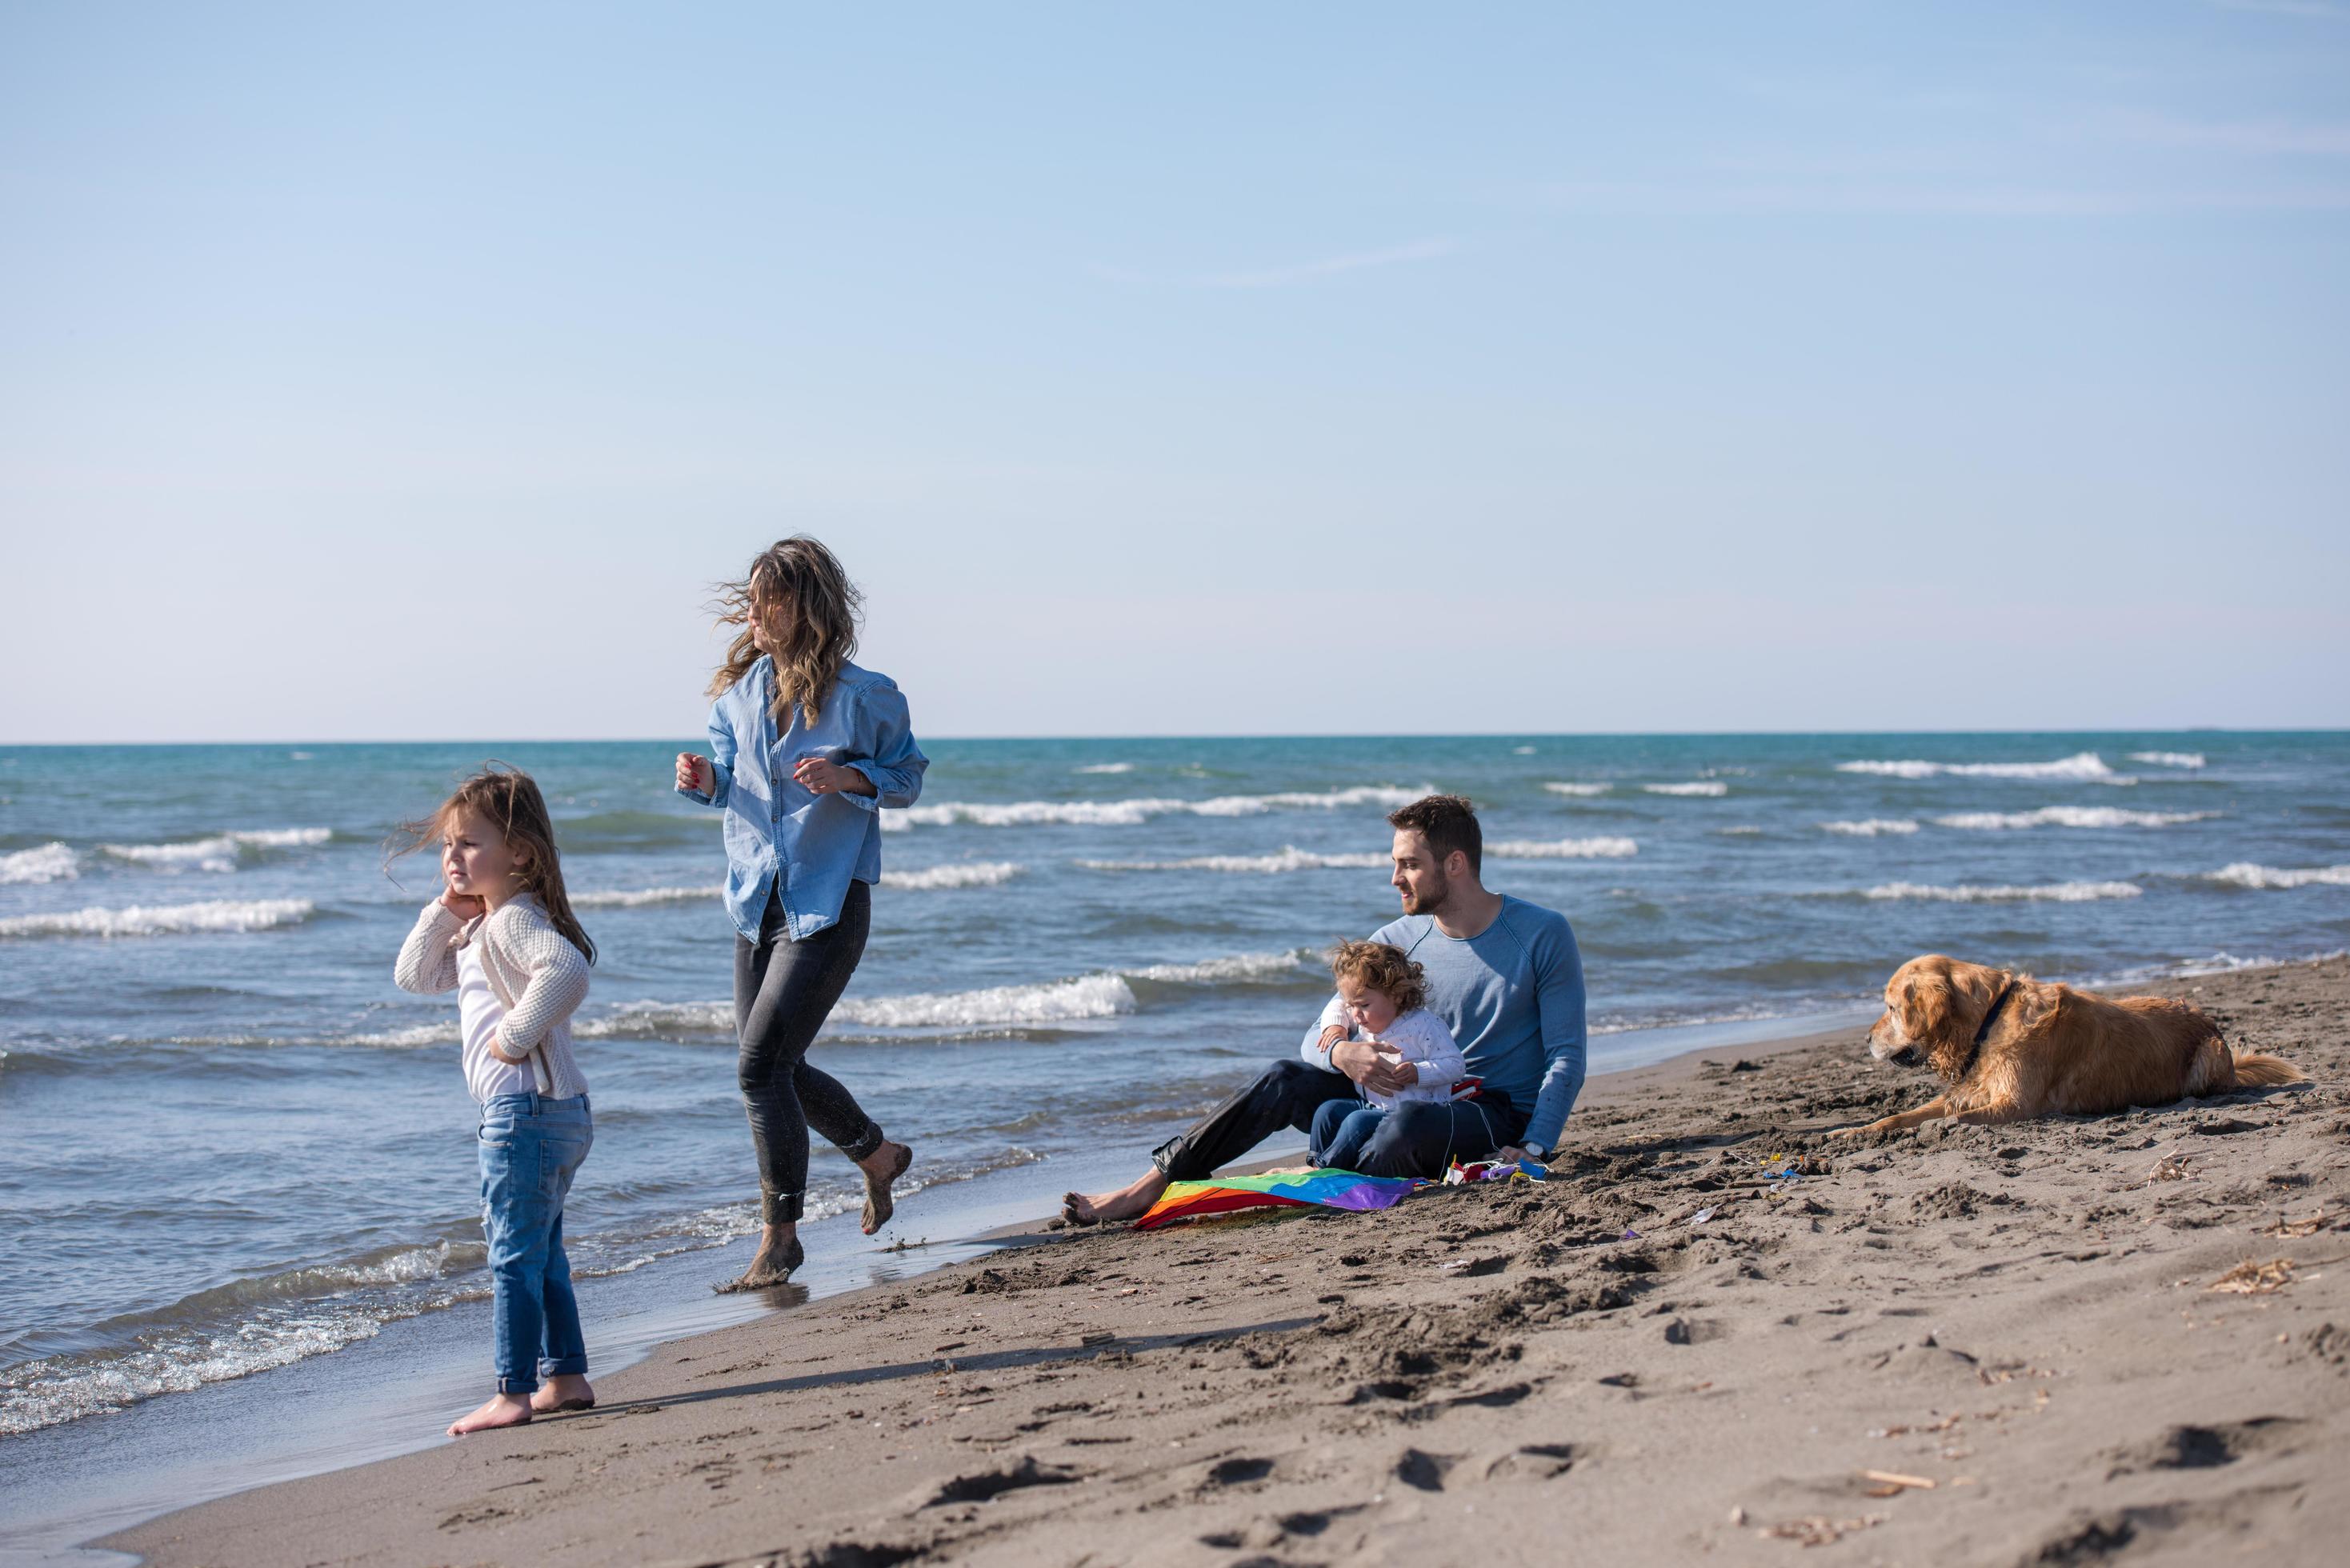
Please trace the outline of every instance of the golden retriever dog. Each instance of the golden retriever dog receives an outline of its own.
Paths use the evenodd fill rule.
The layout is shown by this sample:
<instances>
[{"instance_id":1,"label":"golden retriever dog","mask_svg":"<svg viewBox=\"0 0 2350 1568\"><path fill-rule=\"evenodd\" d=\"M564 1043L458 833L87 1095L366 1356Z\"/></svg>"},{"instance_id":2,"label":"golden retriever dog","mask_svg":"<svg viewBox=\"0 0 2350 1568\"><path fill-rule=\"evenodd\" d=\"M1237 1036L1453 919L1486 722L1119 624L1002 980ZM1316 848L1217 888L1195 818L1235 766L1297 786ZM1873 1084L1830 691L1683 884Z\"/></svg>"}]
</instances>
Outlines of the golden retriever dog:
<instances>
[{"instance_id":1,"label":"golden retriever dog","mask_svg":"<svg viewBox=\"0 0 2350 1568\"><path fill-rule=\"evenodd\" d=\"M1899 1065L1929 1064L1950 1087L1923 1106L1854 1128L1839 1129L1837 1137L1904 1129L1945 1116L1973 1124L1996 1124L2043 1116L2095 1114L2251 1087L2305 1082L2305 1075L2273 1055L2232 1053L2211 1019L2185 1001L2147 998L2115 1000L1940 955L1926 955L1901 965L1885 987L1885 1012L1868 1033L1872 1057Z\"/></svg>"}]
</instances>

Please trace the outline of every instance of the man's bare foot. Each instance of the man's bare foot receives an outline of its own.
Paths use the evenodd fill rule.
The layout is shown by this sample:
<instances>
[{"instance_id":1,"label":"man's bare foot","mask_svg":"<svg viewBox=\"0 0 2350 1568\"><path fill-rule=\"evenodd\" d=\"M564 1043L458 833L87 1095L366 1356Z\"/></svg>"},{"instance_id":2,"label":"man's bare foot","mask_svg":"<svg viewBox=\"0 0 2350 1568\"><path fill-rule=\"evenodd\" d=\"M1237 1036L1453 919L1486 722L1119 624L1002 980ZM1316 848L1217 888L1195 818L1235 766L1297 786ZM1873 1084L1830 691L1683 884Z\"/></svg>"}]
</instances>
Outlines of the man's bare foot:
<instances>
[{"instance_id":1,"label":"man's bare foot","mask_svg":"<svg viewBox=\"0 0 2350 1568\"><path fill-rule=\"evenodd\" d=\"M1145 1213L1158 1199L1170 1183L1167 1176L1154 1168L1149 1174L1115 1191L1089 1195L1072 1192L1065 1194L1063 1215L1071 1224L1083 1225L1126 1220Z\"/></svg>"},{"instance_id":2,"label":"man's bare foot","mask_svg":"<svg viewBox=\"0 0 2350 1568\"><path fill-rule=\"evenodd\" d=\"M910 1147L884 1140L873 1153L858 1163L864 1174L867 1195L861 1220L863 1233L872 1235L888 1223L895 1210L892 1185L910 1165L912 1155Z\"/></svg>"},{"instance_id":3,"label":"man's bare foot","mask_svg":"<svg viewBox=\"0 0 2350 1568\"><path fill-rule=\"evenodd\" d=\"M477 1431L527 1424L534 1418L531 1400L520 1396L499 1393L473 1412L451 1424L447 1430L448 1436L460 1437Z\"/></svg>"},{"instance_id":4,"label":"man's bare foot","mask_svg":"<svg viewBox=\"0 0 2350 1568\"><path fill-rule=\"evenodd\" d=\"M759 1249L743 1274L733 1282L714 1287L721 1294L780 1285L805 1262L805 1251L796 1236L796 1222L764 1226Z\"/></svg>"},{"instance_id":5,"label":"man's bare foot","mask_svg":"<svg viewBox=\"0 0 2350 1568\"><path fill-rule=\"evenodd\" d=\"M530 1406L533 1412L542 1415L595 1408L596 1399L592 1386L583 1375L555 1375L543 1383L531 1397Z\"/></svg>"}]
</instances>

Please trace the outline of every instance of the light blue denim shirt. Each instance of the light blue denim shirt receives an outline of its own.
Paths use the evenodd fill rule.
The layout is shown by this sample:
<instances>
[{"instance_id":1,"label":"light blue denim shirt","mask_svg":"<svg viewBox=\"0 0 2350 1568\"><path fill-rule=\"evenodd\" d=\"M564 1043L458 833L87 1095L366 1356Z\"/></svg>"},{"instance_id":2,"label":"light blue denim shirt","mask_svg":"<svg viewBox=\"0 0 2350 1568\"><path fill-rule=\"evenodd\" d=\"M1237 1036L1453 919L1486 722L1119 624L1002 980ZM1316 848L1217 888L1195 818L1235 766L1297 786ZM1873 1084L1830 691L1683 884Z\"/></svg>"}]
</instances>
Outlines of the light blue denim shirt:
<instances>
[{"instance_id":1,"label":"light blue denim shirt","mask_svg":"<svg viewBox=\"0 0 2350 1568\"><path fill-rule=\"evenodd\" d=\"M711 793L680 790L691 799L723 809L728 867L723 895L737 932L756 943L769 897L780 876L788 937L796 941L836 924L851 881L876 882L880 875L880 807L909 807L918 799L928 761L912 738L906 700L889 677L845 663L816 724L808 725L797 702L791 707L789 725L779 733L773 714L774 661L763 656L736 683L716 698L708 721L715 778ZM813 755L855 769L872 782L878 795L811 793L791 777L795 762Z\"/></svg>"}]
</instances>

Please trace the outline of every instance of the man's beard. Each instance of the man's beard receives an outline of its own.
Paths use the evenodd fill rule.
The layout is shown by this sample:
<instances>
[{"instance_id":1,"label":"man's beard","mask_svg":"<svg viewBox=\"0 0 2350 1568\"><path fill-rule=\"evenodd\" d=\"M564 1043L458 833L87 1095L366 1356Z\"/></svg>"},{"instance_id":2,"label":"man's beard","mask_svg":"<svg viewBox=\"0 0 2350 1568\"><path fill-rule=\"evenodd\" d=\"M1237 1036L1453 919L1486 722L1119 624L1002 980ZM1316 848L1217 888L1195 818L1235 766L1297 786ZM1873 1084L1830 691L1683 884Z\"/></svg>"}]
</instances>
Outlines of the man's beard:
<instances>
[{"instance_id":1,"label":"man's beard","mask_svg":"<svg viewBox=\"0 0 2350 1568\"><path fill-rule=\"evenodd\" d=\"M1413 915L1440 910L1446 904L1450 883L1440 876L1427 884L1425 892L1416 892L1408 885L1401 892L1401 907L1403 914Z\"/></svg>"}]
</instances>

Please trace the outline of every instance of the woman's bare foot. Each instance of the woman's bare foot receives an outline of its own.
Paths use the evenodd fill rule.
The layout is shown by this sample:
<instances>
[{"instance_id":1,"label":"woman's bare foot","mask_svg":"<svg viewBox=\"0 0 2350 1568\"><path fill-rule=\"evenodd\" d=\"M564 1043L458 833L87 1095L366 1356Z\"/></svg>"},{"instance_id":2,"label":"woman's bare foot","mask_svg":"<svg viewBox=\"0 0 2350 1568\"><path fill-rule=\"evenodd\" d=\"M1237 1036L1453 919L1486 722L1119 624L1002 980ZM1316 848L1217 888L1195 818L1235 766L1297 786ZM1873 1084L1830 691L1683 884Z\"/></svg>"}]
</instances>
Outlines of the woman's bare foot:
<instances>
[{"instance_id":1,"label":"woman's bare foot","mask_svg":"<svg viewBox=\"0 0 2350 1568\"><path fill-rule=\"evenodd\" d=\"M805 1251L796 1236L796 1221L764 1226L757 1252L745 1272L733 1282L715 1287L722 1294L780 1285L805 1262Z\"/></svg>"},{"instance_id":2,"label":"woman's bare foot","mask_svg":"<svg viewBox=\"0 0 2350 1568\"><path fill-rule=\"evenodd\" d=\"M596 1399L592 1386L583 1375L555 1375L547 1379L531 1397L529 1406L534 1413L542 1415L595 1408Z\"/></svg>"},{"instance_id":3,"label":"woman's bare foot","mask_svg":"<svg viewBox=\"0 0 2350 1568\"><path fill-rule=\"evenodd\" d=\"M527 1424L533 1419L533 1407L530 1400L523 1397L501 1392L472 1413L451 1424L447 1430L448 1436L460 1437L477 1431Z\"/></svg>"},{"instance_id":4,"label":"woman's bare foot","mask_svg":"<svg viewBox=\"0 0 2350 1568\"><path fill-rule=\"evenodd\" d=\"M895 1210L892 1185L910 1167L912 1156L911 1147L893 1143L885 1139L874 1152L858 1163L864 1174L867 1194L861 1222L864 1234L872 1235L888 1223Z\"/></svg>"},{"instance_id":5,"label":"woman's bare foot","mask_svg":"<svg viewBox=\"0 0 2350 1568\"><path fill-rule=\"evenodd\" d=\"M1155 1168L1124 1188L1113 1191L1089 1195L1072 1192L1065 1194L1063 1215L1071 1223L1078 1226L1130 1220L1147 1211L1159 1199L1169 1184L1169 1177Z\"/></svg>"}]
</instances>

